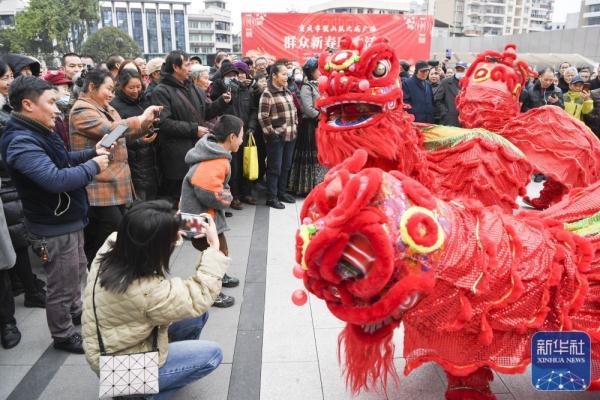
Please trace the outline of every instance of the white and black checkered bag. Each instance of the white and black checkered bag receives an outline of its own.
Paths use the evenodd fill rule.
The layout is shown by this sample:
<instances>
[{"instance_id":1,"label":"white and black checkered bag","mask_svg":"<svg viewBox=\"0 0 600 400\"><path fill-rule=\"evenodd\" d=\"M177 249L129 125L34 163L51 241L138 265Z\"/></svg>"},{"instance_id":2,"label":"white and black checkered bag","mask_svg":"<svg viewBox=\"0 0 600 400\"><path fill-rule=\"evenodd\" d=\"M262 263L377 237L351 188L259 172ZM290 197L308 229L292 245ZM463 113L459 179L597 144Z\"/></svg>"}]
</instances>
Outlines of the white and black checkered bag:
<instances>
[{"instance_id":1,"label":"white and black checkered bag","mask_svg":"<svg viewBox=\"0 0 600 400\"><path fill-rule=\"evenodd\" d=\"M148 352L112 356L106 354L105 348L100 331L96 312L95 299L95 289L99 274L96 277L93 289L93 305L100 351L99 367L100 371L100 376L99 399L109 399L120 396L136 396L159 393L159 356L157 343L158 339L158 326L153 329L152 351Z\"/></svg>"}]
</instances>

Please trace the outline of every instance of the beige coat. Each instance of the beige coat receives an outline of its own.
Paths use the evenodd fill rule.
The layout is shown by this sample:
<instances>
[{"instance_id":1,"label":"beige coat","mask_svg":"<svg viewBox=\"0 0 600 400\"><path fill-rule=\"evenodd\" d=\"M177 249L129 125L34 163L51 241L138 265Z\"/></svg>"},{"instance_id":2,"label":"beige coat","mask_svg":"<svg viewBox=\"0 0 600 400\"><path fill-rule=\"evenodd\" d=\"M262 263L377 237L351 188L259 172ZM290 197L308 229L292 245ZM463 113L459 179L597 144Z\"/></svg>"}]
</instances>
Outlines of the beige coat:
<instances>
[{"instance_id":1,"label":"beige coat","mask_svg":"<svg viewBox=\"0 0 600 400\"><path fill-rule=\"evenodd\" d=\"M117 294L104 290L98 282L96 289L96 309L100 323L100 331L108 354L113 355L151 351L151 334L154 327L159 326L158 344L159 350L159 365L163 367L168 351L168 337L167 330L170 323L180 320L199 316L209 309L221 290L222 278L228 267L230 259L217 250L210 248L202 253L198 262L196 273L188 279L156 277L148 277L138 280L131 284L125 293ZM82 330L86 358L92 369L98 374L99 350L94 313L92 305L92 291L99 265L97 257L92 263L85 290ZM105 253L109 248L108 242L116 239L116 233L112 233L98 253Z\"/></svg>"}]
</instances>

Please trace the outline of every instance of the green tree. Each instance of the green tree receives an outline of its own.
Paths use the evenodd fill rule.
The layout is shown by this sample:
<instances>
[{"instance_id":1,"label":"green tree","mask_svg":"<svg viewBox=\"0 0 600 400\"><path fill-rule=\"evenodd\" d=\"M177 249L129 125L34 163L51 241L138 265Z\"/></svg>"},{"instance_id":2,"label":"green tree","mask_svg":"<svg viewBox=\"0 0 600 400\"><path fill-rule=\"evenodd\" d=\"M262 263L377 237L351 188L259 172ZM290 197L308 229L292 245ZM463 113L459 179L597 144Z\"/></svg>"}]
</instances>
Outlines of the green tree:
<instances>
[{"instance_id":1,"label":"green tree","mask_svg":"<svg viewBox=\"0 0 600 400\"><path fill-rule=\"evenodd\" d=\"M18 14L16 18L16 30L22 46L26 52L37 54L51 54L55 52L64 53L71 50L80 51L85 36L98 19L98 0L31 0L28 7Z\"/></svg>"},{"instance_id":2,"label":"green tree","mask_svg":"<svg viewBox=\"0 0 600 400\"><path fill-rule=\"evenodd\" d=\"M91 55L95 60L102 61L106 60L111 54L118 54L125 58L134 58L143 53L137 43L127 34L118 28L112 27L107 27L99 30L95 33L89 36L82 46L82 53Z\"/></svg>"},{"instance_id":3,"label":"green tree","mask_svg":"<svg viewBox=\"0 0 600 400\"><path fill-rule=\"evenodd\" d=\"M15 28L5 28L0 30L0 54L13 53L20 53L24 51L23 45L23 41L19 39L18 34Z\"/></svg>"}]
</instances>

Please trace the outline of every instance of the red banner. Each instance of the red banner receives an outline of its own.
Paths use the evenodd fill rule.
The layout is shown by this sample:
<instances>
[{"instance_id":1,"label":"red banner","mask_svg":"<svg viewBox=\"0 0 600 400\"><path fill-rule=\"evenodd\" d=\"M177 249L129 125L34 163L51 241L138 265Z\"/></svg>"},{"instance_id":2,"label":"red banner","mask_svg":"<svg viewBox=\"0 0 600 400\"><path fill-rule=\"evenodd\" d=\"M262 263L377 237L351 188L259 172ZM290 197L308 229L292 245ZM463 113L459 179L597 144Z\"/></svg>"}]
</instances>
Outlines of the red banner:
<instances>
[{"instance_id":1,"label":"red banner","mask_svg":"<svg viewBox=\"0 0 600 400\"><path fill-rule=\"evenodd\" d=\"M253 58L260 55L265 56L271 60L284 58L301 62L328 47L338 48L340 38L347 36L362 36L368 44L378 37L384 37L389 39L399 58L416 60L429 58L433 20L431 16L406 14L347 14L325 13L310 14L294 13L242 13L242 50L244 54Z\"/></svg>"}]
</instances>

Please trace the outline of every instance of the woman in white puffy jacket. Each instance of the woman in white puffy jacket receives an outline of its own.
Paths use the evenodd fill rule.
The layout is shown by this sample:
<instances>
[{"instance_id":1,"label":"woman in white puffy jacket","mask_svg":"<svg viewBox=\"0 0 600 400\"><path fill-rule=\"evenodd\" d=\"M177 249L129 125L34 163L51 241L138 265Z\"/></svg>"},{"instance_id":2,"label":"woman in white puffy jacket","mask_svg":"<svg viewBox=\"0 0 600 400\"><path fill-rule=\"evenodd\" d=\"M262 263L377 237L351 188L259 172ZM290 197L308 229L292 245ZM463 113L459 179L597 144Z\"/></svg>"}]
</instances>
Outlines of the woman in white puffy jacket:
<instances>
[{"instance_id":1,"label":"woman in white puffy jacket","mask_svg":"<svg viewBox=\"0 0 600 400\"><path fill-rule=\"evenodd\" d=\"M120 355L152 351L153 328L158 327L159 376L160 393L152 398L160 400L169 398L180 388L208 374L218 367L222 359L221 347L216 343L198 339L208 316L206 312L211 306L221 289L221 280L229 265L229 259L219 251L219 240L213 220L206 214L208 223L202 223L210 247L202 253L194 274L187 279L167 277L170 257L178 239L179 219L168 202L159 200L137 204L124 217L117 232L110 236L98 253L92 264L85 291L82 333L86 358L93 370L98 374L100 353L96 322L98 326L107 355ZM94 312L92 295L95 299L97 321Z\"/></svg>"}]
</instances>

